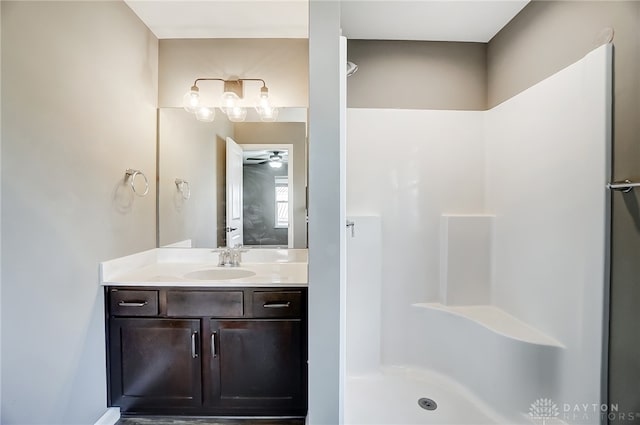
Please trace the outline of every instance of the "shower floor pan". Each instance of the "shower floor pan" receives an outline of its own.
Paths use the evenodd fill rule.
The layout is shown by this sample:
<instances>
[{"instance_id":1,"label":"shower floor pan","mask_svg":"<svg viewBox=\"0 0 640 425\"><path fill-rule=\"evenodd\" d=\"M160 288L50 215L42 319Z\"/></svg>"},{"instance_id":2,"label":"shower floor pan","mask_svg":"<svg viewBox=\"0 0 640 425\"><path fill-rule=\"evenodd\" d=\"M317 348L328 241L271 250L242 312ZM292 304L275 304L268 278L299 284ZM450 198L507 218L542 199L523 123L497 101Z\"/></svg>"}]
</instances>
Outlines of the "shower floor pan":
<instances>
[{"instance_id":1,"label":"shower floor pan","mask_svg":"<svg viewBox=\"0 0 640 425\"><path fill-rule=\"evenodd\" d=\"M402 425L417 424L446 425L453 424L466 425L505 424L512 423L476 397L467 389L442 375L425 370L407 367L388 366L380 368L379 372L360 376L348 376L346 380L345 415L345 425ZM427 397L438 403L436 410L427 410L418 405L418 400ZM523 419L523 423L529 422Z\"/></svg>"}]
</instances>

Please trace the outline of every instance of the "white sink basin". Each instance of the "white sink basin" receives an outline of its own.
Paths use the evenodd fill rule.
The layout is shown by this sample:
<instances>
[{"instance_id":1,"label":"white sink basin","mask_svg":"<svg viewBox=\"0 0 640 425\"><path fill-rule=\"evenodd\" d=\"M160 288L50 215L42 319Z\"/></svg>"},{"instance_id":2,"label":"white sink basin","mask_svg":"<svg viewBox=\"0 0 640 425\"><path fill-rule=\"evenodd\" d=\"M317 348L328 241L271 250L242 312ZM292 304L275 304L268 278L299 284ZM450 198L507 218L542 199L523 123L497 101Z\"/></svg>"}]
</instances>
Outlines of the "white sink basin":
<instances>
[{"instance_id":1,"label":"white sink basin","mask_svg":"<svg viewBox=\"0 0 640 425\"><path fill-rule=\"evenodd\" d=\"M194 271L184 274L183 278L197 280L224 280L244 278L255 276L255 272L248 270L228 268L218 268L214 269L207 269Z\"/></svg>"}]
</instances>

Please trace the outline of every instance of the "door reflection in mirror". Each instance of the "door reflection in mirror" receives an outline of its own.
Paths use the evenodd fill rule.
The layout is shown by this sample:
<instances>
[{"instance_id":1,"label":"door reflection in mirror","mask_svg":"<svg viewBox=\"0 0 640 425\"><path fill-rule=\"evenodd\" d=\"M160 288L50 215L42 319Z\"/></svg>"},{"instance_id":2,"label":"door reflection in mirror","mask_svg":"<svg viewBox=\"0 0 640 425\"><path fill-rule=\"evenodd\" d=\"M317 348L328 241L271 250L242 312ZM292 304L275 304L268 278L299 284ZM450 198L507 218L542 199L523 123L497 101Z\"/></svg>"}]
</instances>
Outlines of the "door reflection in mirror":
<instances>
[{"instance_id":1,"label":"door reflection in mirror","mask_svg":"<svg viewBox=\"0 0 640 425\"><path fill-rule=\"evenodd\" d=\"M284 147L280 145L267 146L262 150L252 150L255 146L245 145L243 167L243 230L244 244L249 246L256 245L260 246L287 247L293 243L293 233L289 229L289 218L293 200L289 190L289 171L292 169L288 154L291 147Z\"/></svg>"}]
</instances>

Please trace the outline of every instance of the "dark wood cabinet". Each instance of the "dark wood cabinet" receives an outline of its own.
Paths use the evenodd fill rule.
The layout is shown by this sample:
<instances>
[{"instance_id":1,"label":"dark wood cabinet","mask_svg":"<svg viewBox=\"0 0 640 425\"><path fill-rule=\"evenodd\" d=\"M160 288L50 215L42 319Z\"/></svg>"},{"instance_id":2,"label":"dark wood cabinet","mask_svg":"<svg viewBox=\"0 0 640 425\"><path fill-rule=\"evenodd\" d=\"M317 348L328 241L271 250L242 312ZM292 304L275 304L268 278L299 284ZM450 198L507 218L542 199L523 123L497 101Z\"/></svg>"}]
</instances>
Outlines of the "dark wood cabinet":
<instances>
[{"instance_id":1,"label":"dark wood cabinet","mask_svg":"<svg viewBox=\"0 0 640 425\"><path fill-rule=\"evenodd\" d=\"M124 410L170 405L179 406L199 406L201 399L201 362L198 351L199 347L200 325L199 320L146 319L138 318L112 318L110 325L110 375L112 404L119 406Z\"/></svg>"},{"instance_id":2,"label":"dark wood cabinet","mask_svg":"<svg viewBox=\"0 0 640 425\"><path fill-rule=\"evenodd\" d=\"M307 411L307 369L306 288L234 288L230 290L217 289L106 287L109 406L118 406L124 414L224 415L235 416L305 416Z\"/></svg>"},{"instance_id":3,"label":"dark wood cabinet","mask_svg":"<svg viewBox=\"0 0 640 425\"><path fill-rule=\"evenodd\" d=\"M209 377L213 380L212 387L216 389L213 393L212 404L227 408L240 408L264 411L270 409L295 408L304 409L302 330L300 320L273 320L257 320L211 321L212 339L212 351L215 350L210 365Z\"/></svg>"}]
</instances>

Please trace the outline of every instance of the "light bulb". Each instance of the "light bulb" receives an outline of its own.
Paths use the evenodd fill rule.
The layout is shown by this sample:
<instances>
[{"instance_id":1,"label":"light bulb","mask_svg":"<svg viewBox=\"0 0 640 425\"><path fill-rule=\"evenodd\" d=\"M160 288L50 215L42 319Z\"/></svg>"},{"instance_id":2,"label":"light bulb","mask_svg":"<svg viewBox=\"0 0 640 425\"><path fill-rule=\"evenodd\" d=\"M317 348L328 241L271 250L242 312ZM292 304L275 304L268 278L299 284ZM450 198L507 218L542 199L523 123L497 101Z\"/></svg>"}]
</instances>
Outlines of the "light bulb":
<instances>
[{"instance_id":1,"label":"light bulb","mask_svg":"<svg viewBox=\"0 0 640 425\"><path fill-rule=\"evenodd\" d=\"M247 109L243 107L237 106L232 107L234 108L228 108L226 112L227 114L228 119L232 122L241 122L245 120L247 113Z\"/></svg>"},{"instance_id":2,"label":"light bulb","mask_svg":"<svg viewBox=\"0 0 640 425\"><path fill-rule=\"evenodd\" d=\"M196 114L196 119L203 122L210 122L214 121L215 116L215 112L214 108L204 107L206 106L202 106L197 109Z\"/></svg>"},{"instance_id":3,"label":"light bulb","mask_svg":"<svg viewBox=\"0 0 640 425\"><path fill-rule=\"evenodd\" d=\"M270 161L269 163L270 167L275 168L281 168L282 164L282 162L278 161Z\"/></svg>"},{"instance_id":4,"label":"light bulb","mask_svg":"<svg viewBox=\"0 0 640 425\"><path fill-rule=\"evenodd\" d=\"M256 103L255 108L258 113L261 109L270 107L270 101L267 93L263 92L262 92Z\"/></svg>"},{"instance_id":5,"label":"light bulb","mask_svg":"<svg viewBox=\"0 0 640 425\"><path fill-rule=\"evenodd\" d=\"M278 115L279 111L278 108L272 107L267 107L269 108L264 108L260 111L258 111L259 114L262 122L273 122L277 120Z\"/></svg>"},{"instance_id":6,"label":"light bulb","mask_svg":"<svg viewBox=\"0 0 640 425\"><path fill-rule=\"evenodd\" d=\"M224 92L221 97L220 101L222 102L220 107L223 112L227 114L232 110L238 106L238 102L240 99L238 95L232 92Z\"/></svg>"},{"instance_id":7,"label":"light bulb","mask_svg":"<svg viewBox=\"0 0 640 425\"><path fill-rule=\"evenodd\" d=\"M186 93L183 98L183 106L186 111L191 113L195 113L197 111L200 104L200 99L199 90L197 86L192 86L189 92Z\"/></svg>"},{"instance_id":8,"label":"light bulb","mask_svg":"<svg viewBox=\"0 0 640 425\"><path fill-rule=\"evenodd\" d=\"M261 121L268 122L272 122L277 120L278 113L278 109L273 106L270 101L268 94L268 90L265 86L261 89L261 93L255 105L255 108L260 117Z\"/></svg>"}]
</instances>

